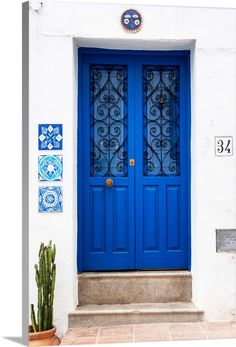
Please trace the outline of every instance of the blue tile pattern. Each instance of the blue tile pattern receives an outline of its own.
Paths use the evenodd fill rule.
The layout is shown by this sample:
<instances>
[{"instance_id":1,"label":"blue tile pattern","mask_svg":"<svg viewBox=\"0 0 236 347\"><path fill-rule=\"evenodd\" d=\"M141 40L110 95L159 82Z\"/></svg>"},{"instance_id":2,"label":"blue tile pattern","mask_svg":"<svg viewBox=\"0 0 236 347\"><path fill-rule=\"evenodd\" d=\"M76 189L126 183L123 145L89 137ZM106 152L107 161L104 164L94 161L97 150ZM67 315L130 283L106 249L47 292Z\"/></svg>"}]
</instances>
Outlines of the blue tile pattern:
<instances>
[{"instance_id":1,"label":"blue tile pattern","mask_svg":"<svg viewBox=\"0 0 236 347\"><path fill-rule=\"evenodd\" d=\"M54 186L50 187L39 187L39 195L38 193L39 200L39 212L62 212L63 210L63 204L62 187Z\"/></svg>"},{"instance_id":2,"label":"blue tile pattern","mask_svg":"<svg viewBox=\"0 0 236 347\"><path fill-rule=\"evenodd\" d=\"M142 26L142 17L140 13L137 10L133 9L129 9L125 11L124 11L121 17L121 24L124 30L128 32L139 32Z\"/></svg>"},{"instance_id":3,"label":"blue tile pattern","mask_svg":"<svg viewBox=\"0 0 236 347\"><path fill-rule=\"evenodd\" d=\"M62 155L43 155L38 157L38 177L39 181L61 181L62 179L63 166L62 159Z\"/></svg>"},{"instance_id":4,"label":"blue tile pattern","mask_svg":"<svg viewBox=\"0 0 236 347\"><path fill-rule=\"evenodd\" d=\"M62 128L62 124L39 124L38 127L38 146L39 150L62 150L63 139Z\"/></svg>"}]
</instances>

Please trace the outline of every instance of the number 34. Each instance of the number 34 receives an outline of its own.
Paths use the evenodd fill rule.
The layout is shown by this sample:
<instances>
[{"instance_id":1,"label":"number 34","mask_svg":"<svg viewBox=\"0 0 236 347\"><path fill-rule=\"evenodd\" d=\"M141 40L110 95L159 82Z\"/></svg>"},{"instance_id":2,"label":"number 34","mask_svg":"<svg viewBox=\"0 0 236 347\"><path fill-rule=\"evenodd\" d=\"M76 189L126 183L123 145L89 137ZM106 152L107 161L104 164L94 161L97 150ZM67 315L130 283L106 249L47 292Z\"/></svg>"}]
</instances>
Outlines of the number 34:
<instances>
[{"instance_id":1,"label":"number 34","mask_svg":"<svg viewBox=\"0 0 236 347\"><path fill-rule=\"evenodd\" d=\"M216 149L219 154L226 154L230 155L232 151L232 139L226 138L228 139L217 139L216 144Z\"/></svg>"}]
</instances>

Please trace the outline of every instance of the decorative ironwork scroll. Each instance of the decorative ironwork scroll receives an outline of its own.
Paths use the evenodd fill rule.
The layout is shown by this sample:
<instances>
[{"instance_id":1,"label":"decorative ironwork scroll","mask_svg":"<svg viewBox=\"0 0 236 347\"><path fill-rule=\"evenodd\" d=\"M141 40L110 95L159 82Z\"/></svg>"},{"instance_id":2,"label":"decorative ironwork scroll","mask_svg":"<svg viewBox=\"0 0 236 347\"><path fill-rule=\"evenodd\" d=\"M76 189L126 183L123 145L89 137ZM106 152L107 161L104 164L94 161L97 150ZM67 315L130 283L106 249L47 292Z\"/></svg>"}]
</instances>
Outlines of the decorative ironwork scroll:
<instances>
[{"instance_id":1,"label":"decorative ironwork scroll","mask_svg":"<svg viewBox=\"0 0 236 347\"><path fill-rule=\"evenodd\" d=\"M91 176L127 176L128 161L127 148L128 139L127 128L127 67L122 65L91 65L90 68L90 172Z\"/></svg>"},{"instance_id":2,"label":"decorative ironwork scroll","mask_svg":"<svg viewBox=\"0 0 236 347\"><path fill-rule=\"evenodd\" d=\"M158 65L156 66L143 66L143 113L144 143L143 147L144 165L144 176L178 176L180 173L180 150L179 121L179 70L178 66L170 66Z\"/></svg>"}]
</instances>

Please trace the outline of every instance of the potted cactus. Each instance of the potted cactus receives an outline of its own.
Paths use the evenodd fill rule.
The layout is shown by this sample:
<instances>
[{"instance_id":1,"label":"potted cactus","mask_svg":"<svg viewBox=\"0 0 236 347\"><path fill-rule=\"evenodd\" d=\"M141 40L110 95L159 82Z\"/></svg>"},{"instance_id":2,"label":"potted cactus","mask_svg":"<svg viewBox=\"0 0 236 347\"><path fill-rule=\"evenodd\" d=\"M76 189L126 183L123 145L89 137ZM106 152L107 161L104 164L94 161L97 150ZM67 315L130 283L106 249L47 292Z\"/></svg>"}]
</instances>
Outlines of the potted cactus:
<instances>
[{"instance_id":1,"label":"potted cactus","mask_svg":"<svg viewBox=\"0 0 236 347\"><path fill-rule=\"evenodd\" d=\"M39 251L39 260L38 264L35 264L35 278L38 290L37 316L37 320L33 303L30 305L31 323L29 330L29 346L40 346L59 345L60 341L56 335L55 336L56 329L53 324L53 308L54 296L56 273L56 266L55 262L56 248L54 244L52 247L52 242L50 241L47 247L42 242Z\"/></svg>"}]
</instances>

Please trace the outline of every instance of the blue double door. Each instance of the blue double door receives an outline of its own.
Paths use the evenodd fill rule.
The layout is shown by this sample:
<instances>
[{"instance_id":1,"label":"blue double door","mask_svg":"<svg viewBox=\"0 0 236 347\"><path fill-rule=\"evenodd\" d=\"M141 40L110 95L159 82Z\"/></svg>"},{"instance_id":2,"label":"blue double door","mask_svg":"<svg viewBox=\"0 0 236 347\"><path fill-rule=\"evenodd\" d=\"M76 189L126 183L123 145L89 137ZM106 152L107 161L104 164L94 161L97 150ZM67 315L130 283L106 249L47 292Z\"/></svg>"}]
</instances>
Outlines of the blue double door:
<instances>
[{"instance_id":1,"label":"blue double door","mask_svg":"<svg viewBox=\"0 0 236 347\"><path fill-rule=\"evenodd\" d=\"M79 56L80 75L79 124L78 214L79 237L78 242L78 271L107 270L152 269L188 269L190 265L190 249L189 212L190 208L189 185L189 123L189 57L188 52L175 53L171 52L132 54L128 52L112 52L104 50L94 53L89 50L82 50Z\"/></svg>"}]
</instances>

